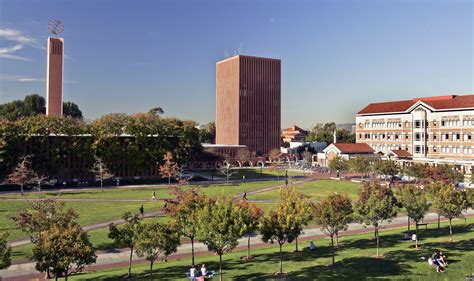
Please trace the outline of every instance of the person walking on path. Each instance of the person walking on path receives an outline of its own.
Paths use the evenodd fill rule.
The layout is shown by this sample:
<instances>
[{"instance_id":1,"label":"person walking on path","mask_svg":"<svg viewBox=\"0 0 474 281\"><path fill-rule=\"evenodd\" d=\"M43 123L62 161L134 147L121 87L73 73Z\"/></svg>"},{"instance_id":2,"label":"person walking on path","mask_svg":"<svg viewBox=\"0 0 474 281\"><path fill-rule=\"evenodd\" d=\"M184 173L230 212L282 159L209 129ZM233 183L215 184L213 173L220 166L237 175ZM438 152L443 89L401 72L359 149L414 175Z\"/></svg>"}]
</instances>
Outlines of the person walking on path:
<instances>
[{"instance_id":1,"label":"person walking on path","mask_svg":"<svg viewBox=\"0 0 474 281\"><path fill-rule=\"evenodd\" d=\"M143 218L144 215L144 208L143 203L139 209L140 213Z\"/></svg>"},{"instance_id":2,"label":"person walking on path","mask_svg":"<svg viewBox=\"0 0 474 281\"><path fill-rule=\"evenodd\" d=\"M244 174L242 177L243 182L247 181L246 180L246 178Z\"/></svg>"},{"instance_id":3,"label":"person walking on path","mask_svg":"<svg viewBox=\"0 0 474 281\"><path fill-rule=\"evenodd\" d=\"M288 179L285 179L285 186L288 186Z\"/></svg>"},{"instance_id":4,"label":"person walking on path","mask_svg":"<svg viewBox=\"0 0 474 281\"><path fill-rule=\"evenodd\" d=\"M243 199L245 200L249 200L247 198L247 194L245 190L243 194Z\"/></svg>"}]
</instances>

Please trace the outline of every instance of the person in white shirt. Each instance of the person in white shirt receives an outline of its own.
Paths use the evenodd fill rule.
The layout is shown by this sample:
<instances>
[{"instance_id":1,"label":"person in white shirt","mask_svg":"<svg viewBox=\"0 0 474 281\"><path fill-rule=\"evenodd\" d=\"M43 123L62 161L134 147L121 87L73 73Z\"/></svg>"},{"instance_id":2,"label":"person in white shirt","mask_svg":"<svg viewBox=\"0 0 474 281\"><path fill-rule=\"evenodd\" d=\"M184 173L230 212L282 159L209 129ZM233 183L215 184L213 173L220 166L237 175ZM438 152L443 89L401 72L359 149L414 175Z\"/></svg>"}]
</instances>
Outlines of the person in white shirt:
<instances>
[{"instance_id":1,"label":"person in white shirt","mask_svg":"<svg viewBox=\"0 0 474 281\"><path fill-rule=\"evenodd\" d=\"M194 266L190 268L190 278L195 278L196 276L196 270Z\"/></svg>"},{"instance_id":2,"label":"person in white shirt","mask_svg":"<svg viewBox=\"0 0 474 281\"><path fill-rule=\"evenodd\" d=\"M309 244L309 249L310 251L314 251L316 248L316 247L313 241L312 240Z\"/></svg>"},{"instance_id":3,"label":"person in white shirt","mask_svg":"<svg viewBox=\"0 0 474 281\"><path fill-rule=\"evenodd\" d=\"M204 263L201 268L202 277L203 275L204 277L208 275L208 272L206 267Z\"/></svg>"}]
</instances>

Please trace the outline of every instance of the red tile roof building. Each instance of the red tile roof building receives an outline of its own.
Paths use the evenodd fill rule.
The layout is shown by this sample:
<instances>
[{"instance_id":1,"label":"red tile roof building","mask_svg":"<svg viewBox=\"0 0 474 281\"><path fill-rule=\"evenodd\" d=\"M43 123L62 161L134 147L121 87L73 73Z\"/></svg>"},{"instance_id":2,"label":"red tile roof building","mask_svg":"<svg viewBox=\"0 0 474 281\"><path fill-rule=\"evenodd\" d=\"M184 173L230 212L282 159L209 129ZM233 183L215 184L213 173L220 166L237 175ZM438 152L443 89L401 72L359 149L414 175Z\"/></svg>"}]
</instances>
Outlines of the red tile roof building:
<instances>
[{"instance_id":1,"label":"red tile roof building","mask_svg":"<svg viewBox=\"0 0 474 281\"><path fill-rule=\"evenodd\" d=\"M405 151L413 157L413 161L438 164L443 163L449 163L457 165L459 169L467 173L472 173L474 165L474 95L447 95L388 102L374 103L368 105L356 114L356 142L369 145L376 151L388 154L392 151L399 150Z\"/></svg>"},{"instance_id":2,"label":"red tile roof building","mask_svg":"<svg viewBox=\"0 0 474 281\"><path fill-rule=\"evenodd\" d=\"M301 142L305 141L306 137L308 134L308 132L295 125L295 126L282 130L282 132L281 137L283 142Z\"/></svg>"}]
</instances>

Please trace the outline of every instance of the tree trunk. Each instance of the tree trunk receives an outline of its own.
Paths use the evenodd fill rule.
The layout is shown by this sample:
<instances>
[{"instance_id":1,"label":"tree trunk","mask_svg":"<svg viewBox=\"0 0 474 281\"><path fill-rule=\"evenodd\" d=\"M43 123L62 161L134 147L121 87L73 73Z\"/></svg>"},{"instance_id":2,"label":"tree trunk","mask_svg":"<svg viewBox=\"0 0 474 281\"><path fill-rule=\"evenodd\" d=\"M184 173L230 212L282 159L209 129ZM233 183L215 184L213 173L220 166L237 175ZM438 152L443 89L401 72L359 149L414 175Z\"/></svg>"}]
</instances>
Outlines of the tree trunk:
<instances>
[{"instance_id":1,"label":"tree trunk","mask_svg":"<svg viewBox=\"0 0 474 281\"><path fill-rule=\"evenodd\" d=\"M438 214L438 229L440 229L440 214Z\"/></svg>"},{"instance_id":2,"label":"tree trunk","mask_svg":"<svg viewBox=\"0 0 474 281\"><path fill-rule=\"evenodd\" d=\"M152 281L153 279L153 262L150 262L150 269L149 280Z\"/></svg>"},{"instance_id":3,"label":"tree trunk","mask_svg":"<svg viewBox=\"0 0 474 281\"><path fill-rule=\"evenodd\" d=\"M416 236L415 244L415 248L418 249L418 222L416 222L416 228L415 232Z\"/></svg>"},{"instance_id":4,"label":"tree trunk","mask_svg":"<svg viewBox=\"0 0 474 281\"><path fill-rule=\"evenodd\" d=\"M408 231L410 231L410 218L408 215L408 222L407 227L408 225Z\"/></svg>"},{"instance_id":5,"label":"tree trunk","mask_svg":"<svg viewBox=\"0 0 474 281\"><path fill-rule=\"evenodd\" d=\"M58 279L58 273L55 273L55 280L57 281Z\"/></svg>"},{"instance_id":6,"label":"tree trunk","mask_svg":"<svg viewBox=\"0 0 474 281\"><path fill-rule=\"evenodd\" d=\"M375 233L376 239L376 243L377 251L376 256L379 257L379 238L378 227L377 227L375 232L376 234Z\"/></svg>"},{"instance_id":7,"label":"tree trunk","mask_svg":"<svg viewBox=\"0 0 474 281\"><path fill-rule=\"evenodd\" d=\"M329 236L331 237L331 241L332 255L332 263L334 266L335 262L335 254L334 239L334 235Z\"/></svg>"},{"instance_id":8,"label":"tree trunk","mask_svg":"<svg viewBox=\"0 0 474 281\"><path fill-rule=\"evenodd\" d=\"M101 190L103 193L103 181L102 177L100 181L101 183Z\"/></svg>"},{"instance_id":9,"label":"tree trunk","mask_svg":"<svg viewBox=\"0 0 474 281\"><path fill-rule=\"evenodd\" d=\"M65 281L69 280L68 279L68 270L66 270L65 273Z\"/></svg>"},{"instance_id":10,"label":"tree trunk","mask_svg":"<svg viewBox=\"0 0 474 281\"><path fill-rule=\"evenodd\" d=\"M192 266L196 265L195 264L194 249L194 237L190 237L191 241L191 245L192 249L191 248L192 252Z\"/></svg>"},{"instance_id":11,"label":"tree trunk","mask_svg":"<svg viewBox=\"0 0 474 281\"><path fill-rule=\"evenodd\" d=\"M250 239L251 237L249 232L248 237L248 243L247 256L248 261L250 258Z\"/></svg>"},{"instance_id":12,"label":"tree trunk","mask_svg":"<svg viewBox=\"0 0 474 281\"><path fill-rule=\"evenodd\" d=\"M296 237L295 241L295 245L296 247L295 252L298 252L298 238Z\"/></svg>"},{"instance_id":13,"label":"tree trunk","mask_svg":"<svg viewBox=\"0 0 474 281\"><path fill-rule=\"evenodd\" d=\"M450 242L453 242L452 225L452 220L453 219L449 218L449 228L450 238Z\"/></svg>"},{"instance_id":14,"label":"tree trunk","mask_svg":"<svg viewBox=\"0 0 474 281\"><path fill-rule=\"evenodd\" d=\"M133 246L130 247L131 251L130 249L129 265L128 274L128 278L131 278L131 270L132 264L133 250Z\"/></svg>"},{"instance_id":15,"label":"tree trunk","mask_svg":"<svg viewBox=\"0 0 474 281\"><path fill-rule=\"evenodd\" d=\"M223 277L222 264L222 254L219 254L219 267L220 277L220 281L223 281Z\"/></svg>"},{"instance_id":16,"label":"tree trunk","mask_svg":"<svg viewBox=\"0 0 474 281\"><path fill-rule=\"evenodd\" d=\"M282 268L282 244L279 244L279 259L280 257L279 265L279 269L281 275L283 273Z\"/></svg>"},{"instance_id":17,"label":"tree trunk","mask_svg":"<svg viewBox=\"0 0 474 281\"><path fill-rule=\"evenodd\" d=\"M38 183L38 191L41 192L41 185L42 184Z\"/></svg>"},{"instance_id":18,"label":"tree trunk","mask_svg":"<svg viewBox=\"0 0 474 281\"><path fill-rule=\"evenodd\" d=\"M23 184L19 185L21 186L21 194L23 197L24 193Z\"/></svg>"},{"instance_id":19,"label":"tree trunk","mask_svg":"<svg viewBox=\"0 0 474 281\"><path fill-rule=\"evenodd\" d=\"M168 185L170 185L170 176L168 176Z\"/></svg>"}]
</instances>

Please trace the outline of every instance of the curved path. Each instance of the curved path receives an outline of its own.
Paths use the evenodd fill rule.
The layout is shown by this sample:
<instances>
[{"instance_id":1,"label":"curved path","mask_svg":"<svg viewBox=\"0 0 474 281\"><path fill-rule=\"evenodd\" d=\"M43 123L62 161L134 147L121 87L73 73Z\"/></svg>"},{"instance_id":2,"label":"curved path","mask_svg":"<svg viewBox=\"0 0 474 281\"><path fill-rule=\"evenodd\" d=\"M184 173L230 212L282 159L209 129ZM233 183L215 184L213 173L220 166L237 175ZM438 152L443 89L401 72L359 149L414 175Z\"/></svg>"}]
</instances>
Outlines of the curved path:
<instances>
[{"instance_id":1,"label":"curved path","mask_svg":"<svg viewBox=\"0 0 474 281\"><path fill-rule=\"evenodd\" d=\"M70 202L144 202L163 201L166 199L159 199L155 200L149 199L105 199L83 198L51 198L57 201ZM91 225L83 226L84 231L89 231L103 228L107 227L110 223L119 224L125 223L123 219L114 220L97 223ZM283 183L282 185L278 185L255 190L247 192L247 195L255 194L269 191L280 188L285 186ZM31 239L21 239L7 243L11 247L17 247L29 244ZM2 200L9 201L20 201L39 200L34 198L17 198L1 197ZM164 216L163 211L156 211L154 212L149 212L144 214L144 218ZM313 180L311 179L306 179L302 181L293 182L294 185L304 183ZM234 199L241 198L244 194L238 194L234 196ZM252 202L259 202L257 201L249 201Z\"/></svg>"}]
</instances>

